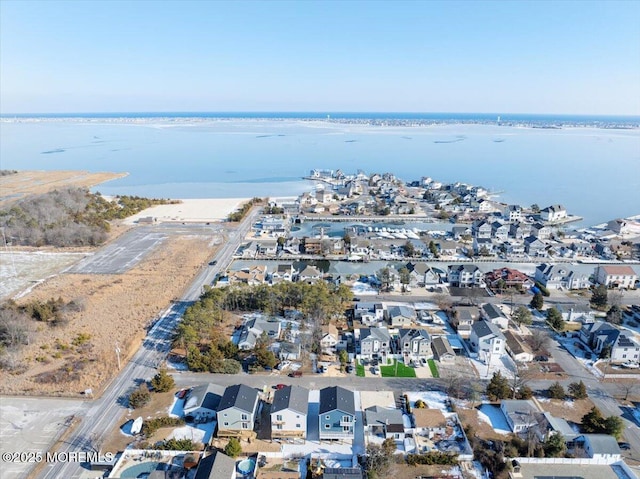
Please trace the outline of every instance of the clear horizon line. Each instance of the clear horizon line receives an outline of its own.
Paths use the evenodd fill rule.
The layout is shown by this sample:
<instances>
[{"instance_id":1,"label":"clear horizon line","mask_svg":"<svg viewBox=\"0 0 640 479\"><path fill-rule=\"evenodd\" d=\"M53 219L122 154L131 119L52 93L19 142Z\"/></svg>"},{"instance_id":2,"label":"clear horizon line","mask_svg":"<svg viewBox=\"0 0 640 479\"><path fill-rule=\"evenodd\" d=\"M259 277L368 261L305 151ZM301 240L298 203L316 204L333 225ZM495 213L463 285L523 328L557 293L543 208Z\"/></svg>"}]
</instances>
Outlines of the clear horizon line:
<instances>
[{"instance_id":1,"label":"clear horizon line","mask_svg":"<svg viewBox=\"0 0 640 479\"><path fill-rule=\"evenodd\" d=\"M207 114L211 115L244 114L258 115L263 114L274 115L278 114L295 115L330 115L334 114L369 115L450 115L470 115L504 117L514 116L543 117L551 118L557 117L592 118L624 118L640 120L640 115L630 114L597 114L575 113L545 113L479 112L425 111L360 111L338 110L333 111L325 110L225 110L216 111L212 110L196 110L178 111L155 110L151 111L87 111L65 112L22 112L0 113L0 118L17 117L57 116L90 115L165 115L169 117L176 115L200 115Z\"/></svg>"}]
</instances>

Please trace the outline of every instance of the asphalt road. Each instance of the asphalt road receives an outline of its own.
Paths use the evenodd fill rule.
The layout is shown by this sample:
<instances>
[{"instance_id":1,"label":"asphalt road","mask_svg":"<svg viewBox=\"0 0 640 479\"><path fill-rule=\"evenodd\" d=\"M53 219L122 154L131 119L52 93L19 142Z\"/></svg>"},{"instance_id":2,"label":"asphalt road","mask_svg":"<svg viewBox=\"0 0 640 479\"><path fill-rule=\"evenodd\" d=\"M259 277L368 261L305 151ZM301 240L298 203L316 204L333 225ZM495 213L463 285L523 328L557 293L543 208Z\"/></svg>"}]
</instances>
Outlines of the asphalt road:
<instances>
[{"instance_id":1,"label":"asphalt road","mask_svg":"<svg viewBox=\"0 0 640 479\"><path fill-rule=\"evenodd\" d=\"M259 210L255 209L232 231L214 259L218 262L214 266L203 268L183 294L181 300L176 302L161 315L149 332L141 347L108 387L102 396L91 404L82 420L64 444L59 448L59 452L69 452L92 451L116 425L125 409L127 394L138 385L141 380L151 379L156 373L156 367L162 363L170 349L172 336L176 325L187 307L199 298L204 284L210 284L215 274L225 269L231 261L233 254L256 218ZM78 478L82 470L80 464L72 462L48 464L40 475L42 479Z\"/></svg>"}]
</instances>

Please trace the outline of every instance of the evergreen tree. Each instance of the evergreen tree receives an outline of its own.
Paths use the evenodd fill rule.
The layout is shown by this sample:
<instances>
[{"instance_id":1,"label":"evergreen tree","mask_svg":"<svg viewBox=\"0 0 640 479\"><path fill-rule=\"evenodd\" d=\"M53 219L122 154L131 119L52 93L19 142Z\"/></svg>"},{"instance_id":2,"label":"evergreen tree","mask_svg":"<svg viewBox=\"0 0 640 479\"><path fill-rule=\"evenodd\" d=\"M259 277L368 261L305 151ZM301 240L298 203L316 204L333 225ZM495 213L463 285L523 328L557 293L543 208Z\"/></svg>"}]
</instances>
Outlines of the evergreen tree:
<instances>
[{"instance_id":1,"label":"evergreen tree","mask_svg":"<svg viewBox=\"0 0 640 479\"><path fill-rule=\"evenodd\" d=\"M539 311L543 308L544 304L544 300L543 296L540 292L536 292L538 293L535 293L530 303L530 306L534 309L538 310Z\"/></svg>"},{"instance_id":2,"label":"evergreen tree","mask_svg":"<svg viewBox=\"0 0 640 479\"><path fill-rule=\"evenodd\" d=\"M608 302L608 293L606 285L598 285L592 290L591 304L594 308L603 309L607 306Z\"/></svg>"},{"instance_id":3,"label":"evergreen tree","mask_svg":"<svg viewBox=\"0 0 640 479\"><path fill-rule=\"evenodd\" d=\"M617 416L608 416L604 421L604 433L614 436L618 440L620 439L622 434L624 430L624 424L621 418Z\"/></svg>"},{"instance_id":4,"label":"evergreen tree","mask_svg":"<svg viewBox=\"0 0 640 479\"><path fill-rule=\"evenodd\" d=\"M499 370L498 372L494 373L486 389L486 393L490 400L493 401L509 398L511 395L511 389L509 385L509 380L505 377L504 377Z\"/></svg>"},{"instance_id":5,"label":"evergreen tree","mask_svg":"<svg viewBox=\"0 0 640 479\"><path fill-rule=\"evenodd\" d=\"M569 392L573 398L578 399L584 399L588 397L586 386L581 380L580 382L574 382L569 385Z\"/></svg>"},{"instance_id":6,"label":"evergreen tree","mask_svg":"<svg viewBox=\"0 0 640 479\"><path fill-rule=\"evenodd\" d=\"M242 452L242 448L238 439L234 437L231 437L228 442L224 449L224 453L228 456L235 458L239 456Z\"/></svg>"},{"instance_id":7,"label":"evergreen tree","mask_svg":"<svg viewBox=\"0 0 640 479\"><path fill-rule=\"evenodd\" d=\"M531 313L528 308L524 306L520 306L512 313L512 318L516 323L521 324L530 325L532 322L532 317Z\"/></svg>"},{"instance_id":8,"label":"evergreen tree","mask_svg":"<svg viewBox=\"0 0 640 479\"><path fill-rule=\"evenodd\" d=\"M167 392L175 387L175 382L172 376L168 374L167 370L165 368L161 368L155 376L151 379L151 385L156 393Z\"/></svg>"},{"instance_id":9,"label":"evergreen tree","mask_svg":"<svg viewBox=\"0 0 640 479\"><path fill-rule=\"evenodd\" d=\"M581 426L582 432L589 433L599 433L605 430L605 420L598 408L594 406L588 413L584 415L581 421L582 427Z\"/></svg>"},{"instance_id":10,"label":"evergreen tree","mask_svg":"<svg viewBox=\"0 0 640 479\"><path fill-rule=\"evenodd\" d=\"M550 398L557 399L564 399L565 397L565 393L564 388L560 384L559 382L555 382L548 390L548 394Z\"/></svg>"},{"instance_id":11,"label":"evergreen tree","mask_svg":"<svg viewBox=\"0 0 640 479\"><path fill-rule=\"evenodd\" d=\"M546 317L547 321L550 325L550 326L558 331L562 331L564 329L565 323L560 312L553 306L546 311Z\"/></svg>"},{"instance_id":12,"label":"evergreen tree","mask_svg":"<svg viewBox=\"0 0 640 479\"><path fill-rule=\"evenodd\" d=\"M543 448L545 457L562 457L566 451L566 447L565 438L560 434L553 434L547 440L544 444Z\"/></svg>"}]
</instances>

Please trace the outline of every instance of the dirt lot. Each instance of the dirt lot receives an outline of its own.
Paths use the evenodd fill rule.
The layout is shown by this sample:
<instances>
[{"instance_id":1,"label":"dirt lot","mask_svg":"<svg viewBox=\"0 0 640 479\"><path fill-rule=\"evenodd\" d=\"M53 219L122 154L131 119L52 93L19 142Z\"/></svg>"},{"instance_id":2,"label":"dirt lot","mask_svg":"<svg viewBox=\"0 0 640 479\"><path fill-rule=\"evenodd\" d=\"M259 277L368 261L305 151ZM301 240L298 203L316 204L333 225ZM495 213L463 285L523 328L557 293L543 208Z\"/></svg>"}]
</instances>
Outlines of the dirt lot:
<instances>
[{"instance_id":1,"label":"dirt lot","mask_svg":"<svg viewBox=\"0 0 640 479\"><path fill-rule=\"evenodd\" d=\"M562 418L575 423L581 423L581 420L584 415L589 412L594 405L592 401L588 398L583 400L565 401L553 399L538 400L538 403L543 410L552 414L553 416Z\"/></svg>"},{"instance_id":2,"label":"dirt lot","mask_svg":"<svg viewBox=\"0 0 640 479\"><path fill-rule=\"evenodd\" d=\"M495 432L491 424L478 419L478 413L477 409L458 408L456 412L459 416L462 424L466 427L470 426L478 437L489 440L499 440L504 441L507 436Z\"/></svg>"},{"instance_id":3,"label":"dirt lot","mask_svg":"<svg viewBox=\"0 0 640 479\"><path fill-rule=\"evenodd\" d=\"M127 176L127 173L116 173L102 172L94 173L86 171L19 171L18 173L0 177L0 207L3 207L26 196L34 194L41 194L58 188L62 188L70 186L89 188L104 182Z\"/></svg>"},{"instance_id":4,"label":"dirt lot","mask_svg":"<svg viewBox=\"0 0 640 479\"><path fill-rule=\"evenodd\" d=\"M67 324L56 327L33 322L34 330L32 341L21 352L21 358L27 368L25 372L14 375L0 371L0 394L28 394L75 395L89 387L98 392L116 370L114 347L117 342L127 359L135 352L145 334L145 326L170 304L171 300L180 296L183 289L211 255L215 247L209 238L194 235L170 238L133 269L121 275L92 275L70 274L59 275L40 285L19 301L40 300L62 297L66 301L80 299L85 305L83 312L69 313Z\"/></svg>"}]
</instances>

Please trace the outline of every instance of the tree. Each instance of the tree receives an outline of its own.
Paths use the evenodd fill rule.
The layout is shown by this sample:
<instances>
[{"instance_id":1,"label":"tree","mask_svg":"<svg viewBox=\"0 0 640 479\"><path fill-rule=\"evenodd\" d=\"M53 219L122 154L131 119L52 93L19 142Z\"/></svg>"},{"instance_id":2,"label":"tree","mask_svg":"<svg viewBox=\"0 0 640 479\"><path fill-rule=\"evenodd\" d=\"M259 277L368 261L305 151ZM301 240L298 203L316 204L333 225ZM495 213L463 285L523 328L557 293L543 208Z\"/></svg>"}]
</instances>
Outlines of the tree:
<instances>
[{"instance_id":1,"label":"tree","mask_svg":"<svg viewBox=\"0 0 640 479\"><path fill-rule=\"evenodd\" d=\"M168 374L167 370L165 368L161 368L155 376L151 379L151 385L156 393L167 392L175 387L175 382L172 376Z\"/></svg>"},{"instance_id":2,"label":"tree","mask_svg":"<svg viewBox=\"0 0 640 479\"><path fill-rule=\"evenodd\" d=\"M532 213L536 214L540 213L540 208L538 204L534 203L535 204L532 204L530 208L531 208Z\"/></svg>"},{"instance_id":3,"label":"tree","mask_svg":"<svg viewBox=\"0 0 640 479\"><path fill-rule=\"evenodd\" d=\"M583 416L581 422L582 426L581 428L582 432L589 433L598 433L602 432L605 428L605 420L598 408L594 406L588 413Z\"/></svg>"},{"instance_id":4,"label":"tree","mask_svg":"<svg viewBox=\"0 0 640 479\"><path fill-rule=\"evenodd\" d=\"M564 399L566 395L564 389L560 383L556 382L549 387L548 392L549 397L555 399Z\"/></svg>"},{"instance_id":5,"label":"tree","mask_svg":"<svg viewBox=\"0 0 640 479\"><path fill-rule=\"evenodd\" d=\"M348 361L348 354L346 350L345 349L341 349L338 354L340 365L341 370L345 370L344 369Z\"/></svg>"},{"instance_id":6,"label":"tree","mask_svg":"<svg viewBox=\"0 0 640 479\"><path fill-rule=\"evenodd\" d=\"M619 306L615 305L612 305L609 309L606 315L606 319L609 323L617 325L621 324L622 320L622 311Z\"/></svg>"},{"instance_id":7,"label":"tree","mask_svg":"<svg viewBox=\"0 0 640 479\"><path fill-rule=\"evenodd\" d=\"M611 346L608 344L606 344L601 350L599 355L599 359L606 359L610 358L611 352Z\"/></svg>"},{"instance_id":8,"label":"tree","mask_svg":"<svg viewBox=\"0 0 640 479\"><path fill-rule=\"evenodd\" d=\"M614 436L618 440L620 439L624 430L624 424L621 418L617 416L608 416L604 421L604 433Z\"/></svg>"},{"instance_id":9,"label":"tree","mask_svg":"<svg viewBox=\"0 0 640 479\"><path fill-rule=\"evenodd\" d=\"M591 304L594 308L603 310L607 306L608 302L608 291L606 285L598 285L593 289L592 294L591 301L590 299Z\"/></svg>"},{"instance_id":10,"label":"tree","mask_svg":"<svg viewBox=\"0 0 640 479\"><path fill-rule=\"evenodd\" d=\"M575 382L570 384L568 389L571 396L576 399L584 399L588 396L586 387L582 380L581 382Z\"/></svg>"},{"instance_id":11,"label":"tree","mask_svg":"<svg viewBox=\"0 0 640 479\"><path fill-rule=\"evenodd\" d=\"M428 247L432 255L436 258L440 257L439 256L439 251L436 245L432 239L429 243Z\"/></svg>"},{"instance_id":12,"label":"tree","mask_svg":"<svg viewBox=\"0 0 640 479\"><path fill-rule=\"evenodd\" d=\"M385 267L380 270L376 273L377 278L380 282L382 291L389 291L391 284L391 273L389 268Z\"/></svg>"},{"instance_id":13,"label":"tree","mask_svg":"<svg viewBox=\"0 0 640 479\"><path fill-rule=\"evenodd\" d=\"M516 397L525 395L529 395L531 390L526 385L531 378L532 371L528 369L526 365L517 361L515 364L515 369L511 383L510 388L511 386L512 399L516 399Z\"/></svg>"},{"instance_id":14,"label":"tree","mask_svg":"<svg viewBox=\"0 0 640 479\"><path fill-rule=\"evenodd\" d=\"M239 456L242 452L242 448L239 440L235 437L231 437L228 442L224 449L224 453L228 456L235 458Z\"/></svg>"},{"instance_id":15,"label":"tree","mask_svg":"<svg viewBox=\"0 0 640 479\"><path fill-rule=\"evenodd\" d=\"M147 386L146 383L141 383L139 387L130 394L128 398L129 406L134 409L136 409L144 406L151 400L151 395Z\"/></svg>"},{"instance_id":16,"label":"tree","mask_svg":"<svg viewBox=\"0 0 640 479\"><path fill-rule=\"evenodd\" d=\"M517 324L522 325L520 324L530 325L532 322L532 316L530 310L524 306L520 306L512 313L512 318Z\"/></svg>"},{"instance_id":17,"label":"tree","mask_svg":"<svg viewBox=\"0 0 640 479\"><path fill-rule=\"evenodd\" d=\"M533 329L530 341L533 350L536 351L546 350L546 346L547 347L550 340L548 333L543 330L539 329Z\"/></svg>"},{"instance_id":18,"label":"tree","mask_svg":"<svg viewBox=\"0 0 640 479\"><path fill-rule=\"evenodd\" d=\"M382 447L381 445L369 443L366 448L366 466L369 479L375 479L383 477L389 474L390 467L392 462L393 453L395 450L395 444L392 444L394 449L391 449L388 439L384 441ZM391 439L391 443L393 443L393 439Z\"/></svg>"},{"instance_id":19,"label":"tree","mask_svg":"<svg viewBox=\"0 0 640 479\"><path fill-rule=\"evenodd\" d=\"M544 444L543 448L544 448L545 457L562 457L566 450L566 445L564 436L560 434L552 434L547 440Z\"/></svg>"},{"instance_id":20,"label":"tree","mask_svg":"<svg viewBox=\"0 0 640 479\"><path fill-rule=\"evenodd\" d=\"M406 286L410 283L410 274L409 270L405 267L403 267L399 269L398 274L399 272L400 281L403 286L403 290L406 290Z\"/></svg>"},{"instance_id":21,"label":"tree","mask_svg":"<svg viewBox=\"0 0 640 479\"><path fill-rule=\"evenodd\" d=\"M511 395L511 390L508 379L502 375L500 371L494 373L486 389L486 393L490 400L493 401L509 398Z\"/></svg>"},{"instance_id":22,"label":"tree","mask_svg":"<svg viewBox=\"0 0 640 479\"><path fill-rule=\"evenodd\" d=\"M414 404L414 408L418 409L422 409L427 407L425 402L421 399L418 399Z\"/></svg>"},{"instance_id":23,"label":"tree","mask_svg":"<svg viewBox=\"0 0 640 479\"><path fill-rule=\"evenodd\" d=\"M530 303L531 308L535 309L539 311L543 308L544 304L544 299L542 294L538 292L536 292L533 297Z\"/></svg>"},{"instance_id":24,"label":"tree","mask_svg":"<svg viewBox=\"0 0 640 479\"><path fill-rule=\"evenodd\" d=\"M627 381L620 381L617 386L620 391L624 394L623 401L627 401L629 396L637 390L640 385L637 381L633 380Z\"/></svg>"},{"instance_id":25,"label":"tree","mask_svg":"<svg viewBox=\"0 0 640 479\"><path fill-rule=\"evenodd\" d=\"M413 257L415 254L415 249L414 244L407 240L403 246L404 252L405 250L405 255L409 257Z\"/></svg>"},{"instance_id":26,"label":"tree","mask_svg":"<svg viewBox=\"0 0 640 479\"><path fill-rule=\"evenodd\" d=\"M565 323L560 312L554 307L547 309L546 314L546 318L551 327L558 331L564 330Z\"/></svg>"}]
</instances>

